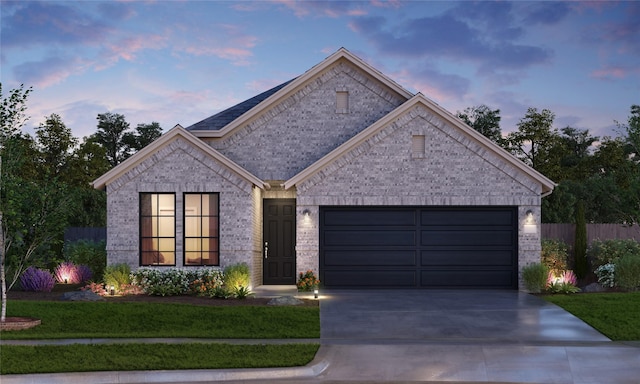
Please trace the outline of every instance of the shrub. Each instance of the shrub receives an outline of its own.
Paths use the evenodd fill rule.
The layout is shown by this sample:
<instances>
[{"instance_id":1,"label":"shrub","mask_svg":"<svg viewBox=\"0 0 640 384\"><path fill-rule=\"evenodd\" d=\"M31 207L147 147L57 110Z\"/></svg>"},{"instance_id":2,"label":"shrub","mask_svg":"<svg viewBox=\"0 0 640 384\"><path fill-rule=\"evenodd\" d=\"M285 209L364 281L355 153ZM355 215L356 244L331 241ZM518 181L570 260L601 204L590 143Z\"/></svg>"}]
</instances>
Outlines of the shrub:
<instances>
[{"instance_id":1,"label":"shrub","mask_svg":"<svg viewBox=\"0 0 640 384\"><path fill-rule=\"evenodd\" d=\"M611 288L615 286L615 264L609 263L596 268L595 273L598 278L598 282L604 287L608 287Z\"/></svg>"},{"instance_id":2,"label":"shrub","mask_svg":"<svg viewBox=\"0 0 640 384\"><path fill-rule=\"evenodd\" d=\"M233 296L232 292L225 287L223 286L218 286L213 289L213 290L209 292L209 297L211 297L219 299L227 299L233 297Z\"/></svg>"},{"instance_id":3,"label":"shrub","mask_svg":"<svg viewBox=\"0 0 640 384\"><path fill-rule=\"evenodd\" d=\"M59 283L72 284L78 284L89 281L92 277L92 273L89 267L85 265L76 265L71 262L63 262L55 268L54 274L56 279Z\"/></svg>"},{"instance_id":4,"label":"shrub","mask_svg":"<svg viewBox=\"0 0 640 384\"><path fill-rule=\"evenodd\" d=\"M80 289L81 291L85 291L89 290L101 296L106 296L108 293L103 284L99 283L92 282L81 288Z\"/></svg>"},{"instance_id":5,"label":"shrub","mask_svg":"<svg viewBox=\"0 0 640 384\"><path fill-rule=\"evenodd\" d=\"M574 243L575 269L576 273L579 278L584 278L589 271L588 262L586 254L587 246L587 234L584 201L577 201L576 214L575 240Z\"/></svg>"},{"instance_id":6,"label":"shrub","mask_svg":"<svg viewBox=\"0 0 640 384\"><path fill-rule=\"evenodd\" d=\"M300 272L298 278L297 284L298 291L307 292L312 291L318 287L320 283L320 280L316 278L315 274L312 270L308 270L305 272Z\"/></svg>"},{"instance_id":7,"label":"shrub","mask_svg":"<svg viewBox=\"0 0 640 384\"><path fill-rule=\"evenodd\" d=\"M103 277L104 271L106 267L106 256L105 241L95 242L84 240L78 240L80 241L66 243L64 247L64 253L65 259L79 265L87 265L93 273L93 277L97 280L101 280Z\"/></svg>"},{"instance_id":8,"label":"shrub","mask_svg":"<svg viewBox=\"0 0 640 384\"><path fill-rule=\"evenodd\" d=\"M141 289L146 293L151 295L166 296L179 295L193 293L208 296L210 296L209 291L222 284L223 279L222 272L217 268L199 268L191 269L179 268L159 269L147 267L145 268L140 268L132 274L133 278L133 284Z\"/></svg>"},{"instance_id":9,"label":"shrub","mask_svg":"<svg viewBox=\"0 0 640 384\"><path fill-rule=\"evenodd\" d=\"M552 273L559 274L568 268L568 245L563 241L556 239L546 239L542 241L542 249L541 256L542 262Z\"/></svg>"},{"instance_id":10,"label":"shrub","mask_svg":"<svg viewBox=\"0 0 640 384\"><path fill-rule=\"evenodd\" d=\"M615 279L617 285L622 288L628 290L636 290L640 289L640 255L633 255L629 254L622 257L616 262L615 267L616 274Z\"/></svg>"},{"instance_id":11,"label":"shrub","mask_svg":"<svg viewBox=\"0 0 640 384\"><path fill-rule=\"evenodd\" d=\"M250 283L249 276L249 266L245 263L237 263L239 264L228 265L224 270L224 285L229 289L233 290L242 287L248 288Z\"/></svg>"},{"instance_id":12,"label":"shrub","mask_svg":"<svg viewBox=\"0 0 640 384\"><path fill-rule=\"evenodd\" d=\"M249 289L249 288L242 286L240 286L233 289L233 296L238 299L245 299L251 295L252 295L252 293Z\"/></svg>"},{"instance_id":13,"label":"shrub","mask_svg":"<svg viewBox=\"0 0 640 384\"><path fill-rule=\"evenodd\" d=\"M49 271L36 268L36 267L31 266L24 271L21 276L20 279L21 286L24 291L50 292L55 285L55 280L53 275Z\"/></svg>"},{"instance_id":14,"label":"shrub","mask_svg":"<svg viewBox=\"0 0 640 384\"><path fill-rule=\"evenodd\" d=\"M547 284L548 274L549 276L548 268L544 264L538 263L532 263L522 268L522 274L525 286L530 292L535 293L540 293L546 288Z\"/></svg>"},{"instance_id":15,"label":"shrub","mask_svg":"<svg viewBox=\"0 0 640 384\"><path fill-rule=\"evenodd\" d=\"M596 240L592 241L587 251L588 256L592 266L596 269L601 266L610 263L615 264L622 257L626 255L636 255L640 256L640 243L632 239L613 239L604 241Z\"/></svg>"},{"instance_id":16,"label":"shrub","mask_svg":"<svg viewBox=\"0 0 640 384\"><path fill-rule=\"evenodd\" d=\"M547 282L547 290L551 293L561 293L565 294L572 293L576 293L582 291L577 286L577 277L573 271L569 270L563 270L560 274L556 274L552 271L549 271Z\"/></svg>"},{"instance_id":17,"label":"shrub","mask_svg":"<svg viewBox=\"0 0 640 384\"><path fill-rule=\"evenodd\" d=\"M122 264L116 264L110 265L105 268L104 275L104 281L107 286L113 286L118 293L122 291L126 286L131 284L131 278L130 276L131 272L130 268L128 264L120 263Z\"/></svg>"}]
</instances>

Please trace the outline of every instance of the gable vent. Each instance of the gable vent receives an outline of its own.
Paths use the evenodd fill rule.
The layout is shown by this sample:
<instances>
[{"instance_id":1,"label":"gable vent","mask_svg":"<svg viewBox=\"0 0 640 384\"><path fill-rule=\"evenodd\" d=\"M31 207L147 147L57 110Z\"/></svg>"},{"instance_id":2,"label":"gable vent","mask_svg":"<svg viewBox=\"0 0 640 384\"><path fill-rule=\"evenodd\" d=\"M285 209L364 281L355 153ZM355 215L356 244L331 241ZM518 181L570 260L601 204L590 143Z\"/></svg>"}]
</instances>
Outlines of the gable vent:
<instances>
[{"instance_id":1,"label":"gable vent","mask_svg":"<svg viewBox=\"0 0 640 384\"><path fill-rule=\"evenodd\" d=\"M413 135L412 137L411 148L412 158L424 158L425 154L425 136L423 135Z\"/></svg>"},{"instance_id":2,"label":"gable vent","mask_svg":"<svg viewBox=\"0 0 640 384\"><path fill-rule=\"evenodd\" d=\"M336 94L336 113L348 113L349 111L348 99L349 93L346 91L337 91Z\"/></svg>"}]
</instances>

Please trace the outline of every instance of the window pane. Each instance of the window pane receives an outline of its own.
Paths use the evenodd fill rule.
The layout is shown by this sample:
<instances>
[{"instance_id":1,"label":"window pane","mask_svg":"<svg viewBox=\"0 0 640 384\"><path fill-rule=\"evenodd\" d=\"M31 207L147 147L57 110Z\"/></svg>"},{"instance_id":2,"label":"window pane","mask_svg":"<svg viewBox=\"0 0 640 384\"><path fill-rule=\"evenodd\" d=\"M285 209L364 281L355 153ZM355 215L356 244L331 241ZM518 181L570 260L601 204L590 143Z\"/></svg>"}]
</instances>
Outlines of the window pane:
<instances>
[{"instance_id":1,"label":"window pane","mask_svg":"<svg viewBox=\"0 0 640 384\"><path fill-rule=\"evenodd\" d=\"M161 238L159 239L158 240L158 251L163 252L171 252L175 251L175 242L173 238L167 238L169 239Z\"/></svg>"},{"instance_id":2,"label":"window pane","mask_svg":"<svg viewBox=\"0 0 640 384\"><path fill-rule=\"evenodd\" d=\"M206 265L219 265L219 260L218 253L216 252L209 252L207 255L208 258L204 259L203 260L203 264Z\"/></svg>"},{"instance_id":3,"label":"window pane","mask_svg":"<svg viewBox=\"0 0 640 384\"><path fill-rule=\"evenodd\" d=\"M201 253L199 252L187 252L185 253L186 259L186 264L195 265L200 265L201 263Z\"/></svg>"},{"instance_id":4,"label":"window pane","mask_svg":"<svg viewBox=\"0 0 640 384\"><path fill-rule=\"evenodd\" d=\"M186 194L185 197L185 215L192 216L197 216L201 215L201 211L200 207L201 203L201 195L197 194Z\"/></svg>"},{"instance_id":5,"label":"window pane","mask_svg":"<svg viewBox=\"0 0 640 384\"><path fill-rule=\"evenodd\" d=\"M214 217L205 218L205 222L207 223L208 229L206 233L208 237L217 237L218 235L218 216Z\"/></svg>"},{"instance_id":6,"label":"window pane","mask_svg":"<svg viewBox=\"0 0 640 384\"><path fill-rule=\"evenodd\" d=\"M151 237L153 233L152 221L152 217L142 217L141 220L141 236L144 237Z\"/></svg>"},{"instance_id":7,"label":"window pane","mask_svg":"<svg viewBox=\"0 0 640 384\"><path fill-rule=\"evenodd\" d=\"M175 237L175 230L174 217L158 217L158 227L157 236L162 237Z\"/></svg>"},{"instance_id":8,"label":"window pane","mask_svg":"<svg viewBox=\"0 0 640 384\"><path fill-rule=\"evenodd\" d=\"M139 197L141 198L140 211L141 216L151 216L152 214L152 196L149 194L143 194Z\"/></svg>"},{"instance_id":9,"label":"window pane","mask_svg":"<svg viewBox=\"0 0 640 384\"><path fill-rule=\"evenodd\" d=\"M200 225L200 218L198 217L185 217L185 236L190 237L199 237L201 236Z\"/></svg>"},{"instance_id":10,"label":"window pane","mask_svg":"<svg viewBox=\"0 0 640 384\"><path fill-rule=\"evenodd\" d=\"M200 246L201 242L200 238L185 238L185 251L201 251Z\"/></svg>"},{"instance_id":11,"label":"window pane","mask_svg":"<svg viewBox=\"0 0 640 384\"><path fill-rule=\"evenodd\" d=\"M209 204L209 208L208 213L210 216L217 216L218 214L218 194L210 194L208 200Z\"/></svg>"},{"instance_id":12,"label":"window pane","mask_svg":"<svg viewBox=\"0 0 640 384\"><path fill-rule=\"evenodd\" d=\"M168 210L173 211L175 206L175 196L172 194L159 194L158 197L158 205L162 213L162 210Z\"/></svg>"},{"instance_id":13,"label":"window pane","mask_svg":"<svg viewBox=\"0 0 640 384\"><path fill-rule=\"evenodd\" d=\"M160 252L160 260L159 264L170 265L174 265L175 263L175 253L173 252Z\"/></svg>"}]
</instances>

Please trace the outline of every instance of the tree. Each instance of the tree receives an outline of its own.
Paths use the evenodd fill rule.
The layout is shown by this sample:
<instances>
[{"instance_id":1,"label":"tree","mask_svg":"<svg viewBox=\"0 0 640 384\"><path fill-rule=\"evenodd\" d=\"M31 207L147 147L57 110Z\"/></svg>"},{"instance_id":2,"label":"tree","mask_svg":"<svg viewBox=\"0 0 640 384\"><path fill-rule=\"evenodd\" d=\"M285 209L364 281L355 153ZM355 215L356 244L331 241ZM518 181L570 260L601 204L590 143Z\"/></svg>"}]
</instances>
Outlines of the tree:
<instances>
[{"instance_id":1,"label":"tree","mask_svg":"<svg viewBox=\"0 0 640 384\"><path fill-rule=\"evenodd\" d=\"M97 142L105 148L107 159L113 168L116 166L126 158L126 146L123 140L123 138L129 128L129 123L126 122L124 115L107 112L103 114L98 114L98 130L94 135Z\"/></svg>"},{"instance_id":2,"label":"tree","mask_svg":"<svg viewBox=\"0 0 640 384\"><path fill-rule=\"evenodd\" d=\"M630 109L631 114L628 118L627 124L622 124L616 121L615 123L622 132L626 141L630 148L629 152L636 163L640 163L640 105L632 105Z\"/></svg>"},{"instance_id":3,"label":"tree","mask_svg":"<svg viewBox=\"0 0 640 384\"><path fill-rule=\"evenodd\" d=\"M7 289L5 263L6 265L8 243L7 232L5 231L6 225L7 200L2 195L5 190L5 183L3 179L2 158L4 154L6 144L8 139L15 135L28 119L24 113L27 109L26 102L31 89L24 90L24 84L18 89L10 91L9 96L5 97L2 92L2 85L0 82L0 186L0 279L2 303L0 313L0 321L4 322L6 318L6 295Z\"/></svg>"},{"instance_id":4,"label":"tree","mask_svg":"<svg viewBox=\"0 0 640 384\"><path fill-rule=\"evenodd\" d=\"M143 148L158 138L162 135L162 129L157 121L150 124L138 124L134 132L128 132L124 134L122 140L125 146L125 157L127 158Z\"/></svg>"},{"instance_id":5,"label":"tree","mask_svg":"<svg viewBox=\"0 0 640 384\"><path fill-rule=\"evenodd\" d=\"M500 123L501 118L499 109L493 110L485 105L480 105L467 108L462 112L458 112L456 115L468 125L494 142L501 144L503 140L501 132Z\"/></svg>"},{"instance_id":6,"label":"tree","mask_svg":"<svg viewBox=\"0 0 640 384\"><path fill-rule=\"evenodd\" d=\"M561 145L560 136L558 130L552 127L555 116L550 110L544 109L540 112L535 108L529 108L524 118L517 124L518 130L507 135L505 142L507 149L513 154L527 164L549 177L553 179L553 175L558 175L560 164L558 157L552 154L559 151L558 146Z\"/></svg>"},{"instance_id":7,"label":"tree","mask_svg":"<svg viewBox=\"0 0 640 384\"><path fill-rule=\"evenodd\" d=\"M49 177L56 177L65 170L69 170L68 166L74 149L78 141L72 134L71 129L67 128L60 116L56 114L52 114L46 119L45 123L41 123L35 131L41 158L41 165L44 169L43 174Z\"/></svg>"},{"instance_id":8,"label":"tree","mask_svg":"<svg viewBox=\"0 0 640 384\"><path fill-rule=\"evenodd\" d=\"M20 128L25 124L29 117L25 115L26 108L26 101L29 95L32 91L31 87L25 90L22 83L19 88L11 90L8 96L3 96L2 89L2 85L0 82L0 98L1 102L0 109L0 148L2 148L4 140L13 135L19 132Z\"/></svg>"},{"instance_id":9,"label":"tree","mask_svg":"<svg viewBox=\"0 0 640 384\"><path fill-rule=\"evenodd\" d=\"M588 130L581 130L567 126L561 130L560 145L562 152L560 161L561 169L561 176L555 181L560 181L568 179L575 180L583 180L589 177L592 173L590 161L591 157L590 151L594 142L598 141L599 137L595 137L590 135Z\"/></svg>"}]
</instances>

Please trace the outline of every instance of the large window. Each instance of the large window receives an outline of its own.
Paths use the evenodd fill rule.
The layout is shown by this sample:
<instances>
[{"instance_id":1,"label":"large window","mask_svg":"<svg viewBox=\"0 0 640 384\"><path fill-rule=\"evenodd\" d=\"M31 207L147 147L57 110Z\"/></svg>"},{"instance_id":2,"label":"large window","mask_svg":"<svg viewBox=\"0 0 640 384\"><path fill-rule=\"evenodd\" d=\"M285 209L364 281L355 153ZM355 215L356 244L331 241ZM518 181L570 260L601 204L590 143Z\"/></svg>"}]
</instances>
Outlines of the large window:
<instances>
[{"instance_id":1,"label":"large window","mask_svg":"<svg viewBox=\"0 0 640 384\"><path fill-rule=\"evenodd\" d=\"M201 194L189 193L184 195L184 265L219 265L219 194L215 193L209 193Z\"/></svg>"},{"instance_id":2,"label":"large window","mask_svg":"<svg viewBox=\"0 0 640 384\"><path fill-rule=\"evenodd\" d=\"M166 193L161 194L149 193L140 193L140 200L141 265L175 265L175 195Z\"/></svg>"}]
</instances>

